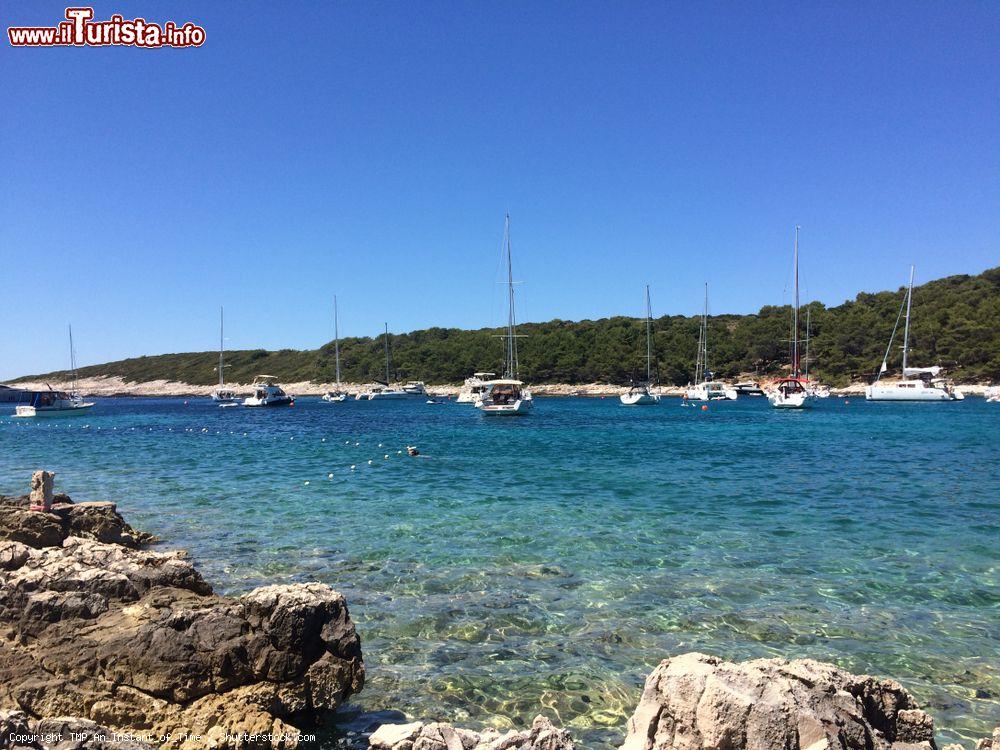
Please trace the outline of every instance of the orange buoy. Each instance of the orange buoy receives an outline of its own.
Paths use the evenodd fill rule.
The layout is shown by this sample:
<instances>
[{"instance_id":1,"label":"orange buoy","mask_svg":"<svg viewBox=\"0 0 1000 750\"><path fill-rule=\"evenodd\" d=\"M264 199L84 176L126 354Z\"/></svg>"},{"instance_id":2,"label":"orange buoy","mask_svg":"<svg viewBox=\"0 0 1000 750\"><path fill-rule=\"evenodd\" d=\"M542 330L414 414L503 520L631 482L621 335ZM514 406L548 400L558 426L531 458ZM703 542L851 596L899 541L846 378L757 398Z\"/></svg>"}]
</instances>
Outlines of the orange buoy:
<instances>
[{"instance_id":1,"label":"orange buoy","mask_svg":"<svg viewBox=\"0 0 1000 750\"><path fill-rule=\"evenodd\" d=\"M701 410L704 411L708 411L708 405L702 405Z\"/></svg>"}]
</instances>

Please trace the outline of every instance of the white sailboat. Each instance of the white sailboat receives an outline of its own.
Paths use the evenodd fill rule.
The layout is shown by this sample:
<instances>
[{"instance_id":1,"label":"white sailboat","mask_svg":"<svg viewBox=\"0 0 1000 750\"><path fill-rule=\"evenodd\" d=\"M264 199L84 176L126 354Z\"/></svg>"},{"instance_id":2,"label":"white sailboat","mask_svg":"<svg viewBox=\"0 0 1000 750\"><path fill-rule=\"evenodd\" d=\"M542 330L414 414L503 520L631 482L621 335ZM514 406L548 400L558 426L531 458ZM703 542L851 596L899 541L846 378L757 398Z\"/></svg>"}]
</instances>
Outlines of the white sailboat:
<instances>
[{"instance_id":1,"label":"white sailboat","mask_svg":"<svg viewBox=\"0 0 1000 750\"><path fill-rule=\"evenodd\" d=\"M518 362L516 325L514 301L514 285L512 277L512 270L509 213L505 217L504 240L507 258L508 316L506 343L504 377L483 382L484 390L480 400L475 404L485 416L520 416L528 414L531 410L533 401L530 391L518 377Z\"/></svg>"},{"instance_id":2,"label":"white sailboat","mask_svg":"<svg viewBox=\"0 0 1000 750\"><path fill-rule=\"evenodd\" d=\"M767 392L767 396L772 407L786 409L799 409L811 406L813 397L807 388L807 381L801 376L800 367L798 329L799 299L799 234L800 228L797 224L795 228L794 261L794 296L792 310L792 334L791 338L792 352L791 357L792 361L791 376L779 379Z\"/></svg>"},{"instance_id":3,"label":"white sailboat","mask_svg":"<svg viewBox=\"0 0 1000 750\"><path fill-rule=\"evenodd\" d=\"M336 294L334 300L335 328L335 358L336 388L323 395L322 400L328 402L342 402L348 399L347 393L342 390L341 383L341 373L339 343L339 320Z\"/></svg>"},{"instance_id":4,"label":"white sailboat","mask_svg":"<svg viewBox=\"0 0 1000 750\"><path fill-rule=\"evenodd\" d=\"M391 362L388 329L387 323L385 323L384 344L386 369L385 382L375 382L356 396L356 400L364 401L385 400L400 400L410 398L413 394L409 393L402 387L390 385Z\"/></svg>"},{"instance_id":5,"label":"white sailboat","mask_svg":"<svg viewBox=\"0 0 1000 750\"><path fill-rule=\"evenodd\" d=\"M866 387L865 394L868 401L931 401L935 402L964 400L964 394L955 390L949 381L938 377L942 368L937 366L920 368L908 367L909 335L914 273L914 266L911 265L908 288L894 327L878 374L874 383ZM902 360L902 379L898 381L881 381L881 376L888 371L888 358L891 352L892 343L905 306L904 338Z\"/></svg>"},{"instance_id":6,"label":"white sailboat","mask_svg":"<svg viewBox=\"0 0 1000 750\"><path fill-rule=\"evenodd\" d=\"M77 371L72 329L70 324L69 331L71 374L71 390L67 392L54 390L50 387L48 391L34 393L30 404L23 404L16 406L15 412L12 416L16 418L41 418L71 416L87 413L95 405L91 402L85 402L82 397L77 391Z\"/></svg>"},{"instance_id":7,"label":"white sailboat","mask_svg":"<svg viewBox=\"0 0 1000 750\"><path fill-rule=\"evenodd\" d=\"M651 345L651 310L649 294L649 287L647 283L646 288L646 341L647 345L646 362L646 380L641 383L633 383L625 394L620 394L620 402L626 405L642 405L659 404L661 395L652 392L652 374L651 367L653 359Z\"/></svg>"},{"instance_id":8,"label":"white sailboat","mask_svg":"<svg viewBox=\"0 0 1000 750\"><path fill-rule=\"evenodd\" d=\"M694 401L735 400L739 397L736 389L722 382L713 379L713 375L708 366L707 318L708 308L708 284L705 282L705 292L704 305L699 340L694 384L689 386L685 394L686 399Z\"/></svg>"},{"instance_id":9,"label":"white sailboat","mask_svg":"<svg viewBox=\"0 0 1000 750\"><path fill-rule=\"evenodd\" d=\"M219 380L218 385L211 395L213 400L221 405L226 404L234 404L237 400L237 395L234 389L225 385L224 376L224 309L220 306L220 342L218 372Z\"/></svg>"}]
</instances>

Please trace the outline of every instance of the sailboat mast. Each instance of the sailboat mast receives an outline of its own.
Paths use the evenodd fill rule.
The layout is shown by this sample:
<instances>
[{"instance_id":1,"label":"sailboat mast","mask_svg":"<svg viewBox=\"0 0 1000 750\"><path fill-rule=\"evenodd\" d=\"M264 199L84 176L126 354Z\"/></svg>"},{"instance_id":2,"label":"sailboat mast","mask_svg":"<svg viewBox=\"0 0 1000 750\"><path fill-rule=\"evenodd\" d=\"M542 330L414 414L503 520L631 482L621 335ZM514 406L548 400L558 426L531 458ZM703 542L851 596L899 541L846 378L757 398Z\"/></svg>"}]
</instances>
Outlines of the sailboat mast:
<instances>
[{"instance_id":1,"label":"sailboat mast","mask_svg":"<svg viewBox=\"0 0 1000 750\"><path fill-rule=\"evenodd\" d=\"M387 321L385 325L384 344L386 368L386 383L390 383L390 364L389 343Z\"/></svg>"},{"instance_id":2,"label":"sailboat mast","mask_svg":"<svg viewBox=\"0 0 1000 750\"><path fill-rule=\"evenodd\" d=\"M806 332L805 343L804 370L804 377L808 380L809 367L810 363L810 357L809 353L810 339L811 313L811 308L807 308Z\"/></svg>"},{"instance_id":3,"label":"sailboat mast","mask_svg":"<svg viewBox=\"0 0 1000 750\"><path fill-rule=\"evenodd\" d=\"M799 299L799 236L800 226L796 224L795 231L794 258L794 297L792 331L792 375L795 379L799 376L798 325Z\"/></svg>"},{"instance_id":4,"label":"sailboat mast","mask_svg":"<svg viewBox=\"0 0 1000 750\"><path fill-rule=\"evenodd\" d=\"M514 293L514 288L512 274L512 263L510 233L509 229L510 221L508 212L505 216L505 237L508 271L508 302L509 306L508 317L508 335L506 373L507 378L513 379L517 378L517 358L515 328Z\"/></svg>"},{"instance_id":5,"label":"sailboat mast","mask_svg":"<svg viewBox=\"0 0 1000 750\"><path fill-rule=\"evenodd\" d=\"M651 349L651 309L649 291L649 286L647 283L646 288L646 322L647 344L647 372L646 383L648 386L651 382L651 362L652 358Z\"/></svg>"},{"instance_id":6,"label":"sailboat mast","mask_svg":"<svg viewBox=\"0 0 1000 750\"><path fill-rule=\"evenodd\" d=\"M220 306L220 339L219 362L219 385L221 388L224 384L224 308Z\"/></svg>"},{"instance_id":7,"label":"sailboat mast","mask_svg":"<svg viewBox=\"0 0 1000 750\"><path fill-rule=\"evenodd\" d=\"M75 356L75 351L73 339L72 327L70 323L68 327L69 331L70 352L71 360L71 387L74 392L76 391L77 375L77 370Z\"/></svg>"},{"instance_id":8,"label":"sailboat mast","mask_svg":"<svg viewBox=\"0 0 1000 750\"><path fill-rule=\"evenodd\" d=\"M702 366L703 381L708 383L709 375L707 357L707 321L708 299L708 284L706 281L705 286L705 290L702 327L703 325L702 343L703 347Z\"/></svg>"},{"instance_id":9,"label":"sailboat mast","mask_svg":"<svg viewBox=\"0 0 1000 750\"><path fill-rule=\"evenodd\" d=\"M339 350L339 324L337 302L337 297L335 294L334 299L335 327L335 357L336 383L339 389L341 383L340 355Z\"/></svg>"},{"instance_id":10,"label":"sailboat mast","mask_svg":"<svg viewBox=\"0 0 1000 750\"><path fill-rule=\"evenodd\" d=\"M911 264L910 276L908 288L905 320L904 333L903 356L902 365L903 371L902 376L905 380L908 360L908 340L910 320L912 297L914 273L914 266Z\"/></svg>"}]
</instances>

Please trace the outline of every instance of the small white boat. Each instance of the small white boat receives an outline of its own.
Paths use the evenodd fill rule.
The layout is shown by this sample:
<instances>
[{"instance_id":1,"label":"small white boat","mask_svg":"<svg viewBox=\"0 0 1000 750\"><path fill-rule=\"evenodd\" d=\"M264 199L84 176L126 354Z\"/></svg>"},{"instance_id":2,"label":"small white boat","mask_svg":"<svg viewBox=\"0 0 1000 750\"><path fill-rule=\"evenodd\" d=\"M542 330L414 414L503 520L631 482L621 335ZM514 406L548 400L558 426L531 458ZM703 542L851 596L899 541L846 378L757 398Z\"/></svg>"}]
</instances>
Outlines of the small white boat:
<instances>
[{"instance_id":1,"label":"small white boat","mask_svg":"<svg viewBox=\"0 0 1000 750\"><path fill-rule=\"evenodd\" d=\"M959 401L964 399L964 394L955 390L950 381L938 377L941 367L912 368L908 366L909 340L909 330L912 302L914 267L911 265L908 289L900 308L879 372L874 382L865 389L866 399L872 401L918 401L941 402ZM902 353L902 379L897 381L882 381L881 377L888 369L887 361L892 349L892 344L905 306L904 338Z\"/></svg>"},{"instance_id":2,"label":"small white boat","mask_svg":"<svg viewBox=\"0 0 1000 750\"><path fill-rule=\"evenodd\" d=\"M988 403L1000 403L1000 386L991 386L986 389L984 393L985 398Z\"/></svg>"},{"instance_id":3,"label":"small white boat","mask_svg":"<svg viewBox=\"0 0 1000 750\"><path fill-rule=\"evenodd\" d=\"M85 402L79 394L51 390L35 393L30 404L17 405L13 417L18 418L41 418L71 416L83 414L89 412L94 405L90 402Z\"/></svg>"},{"instance_id":4,"label":"small white boat","mask_svg":"<svg viewBox=\"0 0 1000 750\"><path fill-rule=\"evenodd\" d=\"M633 383L625 394L620 394L620 402L625 405L651 405L660 403L660 395L652 391L652 363L653 359L651 341L651 309L649 295L649 287L647 283L646 288L646 371L646 380L641 383Z\"/></svg>"},{"instance_id":5,"label":"small white boat","mask_svg":"<svg viewBox=\"0 0 1000 750\"><path fill-rule=\"evenodd\" d=\"M408 396L424 397L428 396L425 384L421 381L410 381L403 385L402 389Z\"/></svg>"},{"instance_id":6,"label":"small white boat","mask_svg":"<svg viewBox=\"0 0 1000 750\"><path fill-rule=\"evenodd\" d=\"M254 379L252 386L252 394L243 400L243 407L265 407L292 406L294 402L294 396L287 395L278 384L276 376L260 375Z\"/></svg>"},{"instance_id":7,"label":"small white boat","mask_svg":"<svg viewBox=\"0 0 1000 750\"><path fill-rule=\"evenodd\" d=\"M509 213L505 217L504 242L506 251L508 271L507 277L508 316L507 331L504 337L506 342L504 378L483 382L485 387L481 397L475 406L486 416L522 416L530 413L533 403L531 392L518 377L518 362L516 326L509 226Z\"/></svg>"},{"instance_id":8,"label":"small white boat","mask_svg":"<svg viewBox=\"0 0 1000 750\"><path fill-rule=\"evenodd\" d=\"M779 379L766 394L772 407L776 408L797 409L805 408L812 397L809 392L803 379L796 377Z\"/></svg>"},{"instance_id":9,"label":"small white boat","mask_svg":"<svg viewBox=\"0 0 1000 750\"><path fill-rule=\"evenodd\" d=\"M795 228L794 257L794 295L792 311L791 360L791 376L779 379L766 392L770 405L775 408L788 409L800 409L809 407L814 398L807 389L808 381L801 376L799 349L799 234L800 228L797 224Z\"/></svg>"},{"instance_id":10,"label":"small white boat","mask_svg":"<svg viewBox=\"0 0 1000 750\"><path fill-rule=\"evenodd\" d=\"M220 343L218 373L219 379L218 385L214 390L211 396L213 400L221 405L235 403L237 400L237 393L233 388L225 386L224 377L224 309L220 306Z\"/></svg>"},{"instance_id":11,"label":"small white boat","mask_svg":"<svg viewBox=\"0 0 1000 750\"><path fill-rule=\"evenodd\" d=\"M764 392L757 381L753 380L748 380L735 383L733 387L738 396L763 396Z\"/></svg>"},{"instance_id":12,"label":"small white boat","mask_svg":"<svg viewBox=\"0 0 1000 750\"><path fill-rule=\"evenodd\" d=\"M322 396L322 400L329 403L343 402L348 399L348 394L341 389L341 374L339 344L339 318L337 300L337 296L334 294L335 332L335 363L336 385L335 389L326 393Z\"/></svg>"},{"instance_id":13,"label":"small white boat","mask_svg":"<svg viewBox=\"0 0 1000 750\"><path fill-rule=\"evenodd\" d=\"M689 401L737 400L738 396L736 389L722 382L713 379L713 374L708 367L707 317L708 307L708 283L705 287L704 307L699 337L694 384L688 386L684 397Z\"/></svg>"},{"instance_id":14,"label":"small white boat","mask_svg":"<svg viewBox=\"0 0 1000 750\"><path fill-rule=\"evenodd\" d=\"M482 399L476 405L485 416L519 416L528 414L532 408L533 402L531 394L522 381L515 379L498 379L487 383Z\"/></svg>"},{"instance_id":15,"label":"small white boat","mask_svg":"<svg viewBox=\"0 0 1000 750\"><path fill-rule=\"evenodd\" d=\"M472 377L466 379L456 399L456 403L470 403L474 404L481 399L482 395L485 390L485 383L496 378L496 374L492 372L475 372Z\"/></svg>"},{"instance_id":16,"label":"small white boat","mask_svg":"<svg viewBox=\"0 0 1000 750\"><path fill-rule=\"evenodd\" d=\"M391 350L389 342L388 327L386 322L385 326L384 341L386 376L384 383L377 381L356 396L356 400L362 401L387 400L401 400L410 398L414 396L423 397L427 395L423 383L415 381L406 384L406 386L390 385L390 381L392 368L391 363Z\"/></svg>"}]
</instances>

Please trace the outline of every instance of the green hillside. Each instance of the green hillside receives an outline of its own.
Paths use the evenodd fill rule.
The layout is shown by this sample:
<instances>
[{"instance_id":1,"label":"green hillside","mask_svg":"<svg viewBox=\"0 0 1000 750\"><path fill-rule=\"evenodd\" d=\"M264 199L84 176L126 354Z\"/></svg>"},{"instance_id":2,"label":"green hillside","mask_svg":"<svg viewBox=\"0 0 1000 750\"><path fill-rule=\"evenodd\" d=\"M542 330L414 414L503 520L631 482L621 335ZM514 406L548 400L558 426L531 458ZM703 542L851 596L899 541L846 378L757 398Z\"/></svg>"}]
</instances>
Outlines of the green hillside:
<instances>
[{"instance_id":1,"label":"green hillside","mask_svg":"<svg viewBox=\"0 0 1000 750\"><path fill-rule=\"evenodd\" d=\"M914 318L911 330L912 362L924 366L943 365L958 382L1000 379L1000 267L975 276L959 275L929 282L914 289ZM644 370L644 327L641 319L615 318L574 322L558 320L520 326L521 377L534 382L586 383L591 382L625 383ZM856 299L832 308L815 302L807 305L811 316L811 372L834 385L869 379L880 362L898 312L903 290L858 295ZM419 379L431 383L457 383L476 370L501 368L502 347L494 329L469 330L433 328L390 337L395 373L399 379ZM710 364L717 377L730 378L744 373L777 374L789 363L790 308L769 306L752 315L714 315L709 320ZM248 383L258 372L276 375L283 381L334 381L334 351L332 342L316 350L228 351L226 380ZM120 376L129 381L164 379L207 385L216 381L217 352L203 352L139 357L80 369L80 376ZM660 383L681 385L691 380L700 320L695 316L665 316L654 322L654 350ZM382 338L348 338L341 341L343 380L361 383L385 376ZM22 379L59 378L65 371ZM898 351L890 365L898 369Z\"/></svg>"}]
</instances>

